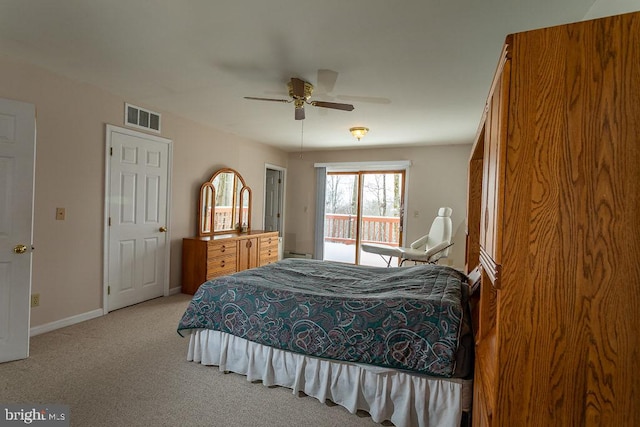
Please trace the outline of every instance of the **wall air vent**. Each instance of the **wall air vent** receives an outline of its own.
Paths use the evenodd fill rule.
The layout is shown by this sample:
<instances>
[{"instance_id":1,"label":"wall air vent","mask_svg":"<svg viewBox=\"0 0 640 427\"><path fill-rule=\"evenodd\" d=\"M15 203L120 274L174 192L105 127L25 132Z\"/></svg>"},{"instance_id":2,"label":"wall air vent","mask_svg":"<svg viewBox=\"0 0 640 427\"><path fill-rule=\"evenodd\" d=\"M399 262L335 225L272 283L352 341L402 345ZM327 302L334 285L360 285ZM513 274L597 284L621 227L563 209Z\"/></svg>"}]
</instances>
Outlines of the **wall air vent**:
<instances>
[{"instance_id":1,"label":"wall air vent","mask_svg":"<svg viewBox=\"0 0 640 427\"><path fill-rule=\"evenodd\" d=\"M135 106L131 104L125 103L125 125L129 126L154 131L152 132L160 133L161 129L160 125L161 117L160 113L153 112L146 109Z\"/></svg>"}]
</instances>

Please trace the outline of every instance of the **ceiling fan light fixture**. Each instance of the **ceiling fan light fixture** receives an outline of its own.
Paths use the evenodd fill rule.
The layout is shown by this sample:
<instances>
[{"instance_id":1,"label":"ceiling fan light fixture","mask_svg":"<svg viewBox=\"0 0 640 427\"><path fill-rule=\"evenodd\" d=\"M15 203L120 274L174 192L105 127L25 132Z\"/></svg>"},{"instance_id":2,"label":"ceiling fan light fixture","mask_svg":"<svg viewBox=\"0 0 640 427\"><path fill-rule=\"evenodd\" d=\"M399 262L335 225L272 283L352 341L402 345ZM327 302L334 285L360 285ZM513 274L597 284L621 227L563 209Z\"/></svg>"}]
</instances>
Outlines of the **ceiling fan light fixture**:
<instances>
[{"instance_id":1,"label":"ceiling fan light fixture","mask_svg":"<svg viewBox=\"0 0 640 427\"><path fill-rule=\"evenodd\" d=\"M365 127L353 127L349 129L350 133L359 141L368 133L369 129Z\"/></svg>"}]
</instances>

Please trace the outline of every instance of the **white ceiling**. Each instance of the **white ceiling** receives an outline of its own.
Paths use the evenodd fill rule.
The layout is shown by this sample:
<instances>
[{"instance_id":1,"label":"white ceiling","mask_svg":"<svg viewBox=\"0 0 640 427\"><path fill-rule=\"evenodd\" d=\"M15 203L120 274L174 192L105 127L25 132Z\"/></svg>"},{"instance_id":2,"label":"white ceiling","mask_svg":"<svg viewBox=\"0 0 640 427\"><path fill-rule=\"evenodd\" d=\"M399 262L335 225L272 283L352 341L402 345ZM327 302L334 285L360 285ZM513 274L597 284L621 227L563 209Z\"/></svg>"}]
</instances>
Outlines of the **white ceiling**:
<instances>
[{"instance_id":1,"label":"white ceiling","mask_svg":"<svg viewBox=\"0 0 640 427\"><path fill-rule=\"evenodd\" d=\"M511 33L584 19L595 0L198 0L0 0L0 53L35 64L75 80L100 86L132 103L151 109L172 112L221 130L292 151L300 150L302 127L304 123L304 150L314 149L472 143L505 35ZM295 121L293 104L244 100L244 96L279 98L287 96L286 84L292 76L317 84L318 69L338 72L335 85L328 93L319 86L311 99L354 104L356 110L348 112L306 106L306 121ZM370 133L359 143L347 131L352 126L369 126Z\"/></svg>"}]
</instances>

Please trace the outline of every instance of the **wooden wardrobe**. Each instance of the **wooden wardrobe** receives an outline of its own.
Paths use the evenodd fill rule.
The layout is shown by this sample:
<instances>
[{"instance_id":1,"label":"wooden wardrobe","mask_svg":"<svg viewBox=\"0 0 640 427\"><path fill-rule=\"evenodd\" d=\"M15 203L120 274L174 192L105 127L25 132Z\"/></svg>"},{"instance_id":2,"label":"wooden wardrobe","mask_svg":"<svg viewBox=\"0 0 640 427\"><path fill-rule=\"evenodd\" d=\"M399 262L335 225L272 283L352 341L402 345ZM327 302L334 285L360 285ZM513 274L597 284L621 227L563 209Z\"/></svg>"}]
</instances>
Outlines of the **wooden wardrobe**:
<instances>
[{"instance_id":1,"label":"wooden wardrobe","mask_svg":"<svg viewBox=\"0 0 640 427\"><path fill-rule=\"evenodd\" d=\"M479 265L482 272L478 306L473 413L473 426L554 426L640 426L640 202L640 12L509 35L498 66L469 163L467 266L469 271Z\"/></svg>"}]
</instances>

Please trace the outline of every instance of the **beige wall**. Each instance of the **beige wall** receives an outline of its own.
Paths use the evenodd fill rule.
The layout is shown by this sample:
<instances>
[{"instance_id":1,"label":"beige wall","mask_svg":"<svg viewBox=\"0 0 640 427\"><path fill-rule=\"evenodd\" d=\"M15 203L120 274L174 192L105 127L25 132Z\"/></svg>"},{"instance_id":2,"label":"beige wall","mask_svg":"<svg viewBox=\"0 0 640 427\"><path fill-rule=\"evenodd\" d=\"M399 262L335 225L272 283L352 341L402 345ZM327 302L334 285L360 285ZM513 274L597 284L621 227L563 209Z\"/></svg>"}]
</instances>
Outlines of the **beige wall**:
<instances>
[{"instance_id":1,"label":"beige wall","mask_svg":"<svg viewBox=\"0 0 640 427\"><path fill-rule=\"evenodd\" d=\"M640 11L640 3L636 0L596 0L585 17L585 19L592 19L637 11Z\"/></svg>"},{"instance_id":2,"label":"beige wall","mask_svg":"<svg viewBox=\"0 0 640 427\"><path fill-rule=\"evenodd\" d=\"M464 263L466 203L467 181L467 166L472 144L466 145L404 148L327 151L304 153L301 160L299 153L289 154L287 177L287 210L285 222L285 250L313 254L314 244L315 199L315 174L314 163L409 160L413 163L408 172L408 184L406 198L407 221L405 233L406 242L410 242L427 233L439 206L448 206L453 209L454 244L450 256L454 266L462 267Z\"/></svg>"},{"instance_id":3,"label":"beige wall","mask_svg":"<svg viewBox=\"0 0 640 427\"><path fill-rule=\"evenodd\" d=\"M124 101L154 109L130 99L125 100L92 86L72 81L41 69L0 56L0 67L3 77L0 81L0 97L36 104L37 114L36 177L34 233L33 276L32 290L41 294L41 306L32 309L31 327L59 321L102 308L103 234L105 151L105 124L123 125ZM239 171L253 191L254 202L252 220L255 229L262 225L265 162L286 167L287 155L280 150L223 133L160 110L162 114L162 136L173 140L173 176L170 230L171 234L171 264L170 283L172 287L180 286L181 238L195 234L195 214L199 185L221 167L231 167ZM66 207L66 221L55 221L55 207Z\"/></svg>"},{"instance_id":4,"label":"beige wall","mask_svg":"<svg viewBox=\"0 0 640 427\"><path fill-rule=\"evenodd\" d=\"M36 183L34 228L33 291L40 293L41 306L32 309L31 326L36 327L102 309L103 234L105 146L105 124L123 125L124 101L154 110L153 106L122 98L87 84L72 81L42 69L0 56L3 78L0 82L0 97L33 103L37 111ZM162 136L173 140L173 175L170 232L171 236L170 286L180 286L181 238L195 234L197 197L200 184L221 167L230 167L239 171L253 191L253 229L263 225L264 172L266 163L287 168L285 231L285 248L305 252L313 252L315 198L315 162L382 160L410 160L414 163L409 172L407 241L426 233L438 206L452 206L456 243L452 255L457 266L463 263L466 166L470 146L335 151L305 153L302 160L297 153L287 154L280 150L218 131L160 110L162 114ZM55 207L66 207L66 221L55 221Z\"/></svg>"},{"instance_id":5,"label":"beige wall","mask_svg":"<svg viewBox=\"0 0 640 427\"><path fill-rule=\"evenodd\" d=\"M233 168L241 174L252 191L252 229L260 229L264 223L263 216L265 163L283 167L287 167L287 155L282 151L266 145L248 141L175 117L170 120L163 115L163 134L174 140L171 225L172 229L171 283L174 287L181 283L181 252L182 238L195 235L198 197L201 184L210 178L216 170L225 167Z\"/></svg>"}]
</instances>

